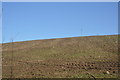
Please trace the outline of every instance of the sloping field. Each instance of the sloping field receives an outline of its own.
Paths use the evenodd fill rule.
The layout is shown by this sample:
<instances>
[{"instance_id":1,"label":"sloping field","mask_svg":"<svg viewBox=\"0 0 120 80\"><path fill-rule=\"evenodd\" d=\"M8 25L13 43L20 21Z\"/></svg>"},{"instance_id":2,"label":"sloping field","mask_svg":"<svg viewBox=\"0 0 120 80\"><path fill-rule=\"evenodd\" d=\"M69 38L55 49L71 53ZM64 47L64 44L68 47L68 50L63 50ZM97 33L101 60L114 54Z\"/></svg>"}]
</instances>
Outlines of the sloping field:
<instances>
[{"instance_id":1,"label":"sloping field","mask_svg":"<svg viewBox=\"0 0 120 80\"><path fill-rule=\"evenodd\" d=\"M7 43L3 44L3 74L2 72L3 78L11 78L9 77L16 78L88 78L93 76L97 78L116 78L118 75L119 62L118 59L118 35L110 35L106 36L96 36L80 37L66 38L54 39L38 40L21 42Z\"/></svg>"}]
</instances>

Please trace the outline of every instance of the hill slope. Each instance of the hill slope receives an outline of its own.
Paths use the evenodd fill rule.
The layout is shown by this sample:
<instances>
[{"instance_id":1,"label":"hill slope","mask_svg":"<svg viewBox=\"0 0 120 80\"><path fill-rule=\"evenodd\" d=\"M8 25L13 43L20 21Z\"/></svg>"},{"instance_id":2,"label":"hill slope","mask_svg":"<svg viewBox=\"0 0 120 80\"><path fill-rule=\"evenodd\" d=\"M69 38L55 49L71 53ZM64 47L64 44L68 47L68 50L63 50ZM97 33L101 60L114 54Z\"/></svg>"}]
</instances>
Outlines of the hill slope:
<instances>
[{"instance_id":1,"label":"hill slope","mask_svg":"<svg viewBox=\"0 0 120 80\"><path fill-rule=\"evenodd\" d=\"M40 78L44 77L47 78L53 78L58 77L58 78L62 77L66 78L67 77L85 78L92 77L88 74L91 74L98 78L106 77L107 78L112 78L117 76L118 72L118 35L109 35L107 36L98 36L78 37L68 38L54 39L38 40L21 42L7 43L3 44L3 77L5 78L9 78L11 75L11 68L12 70L12 77L19 78L35 78L33 77ZM12 54L13 52L13 57L12 58Z\"/></svg>"}]
</instances>

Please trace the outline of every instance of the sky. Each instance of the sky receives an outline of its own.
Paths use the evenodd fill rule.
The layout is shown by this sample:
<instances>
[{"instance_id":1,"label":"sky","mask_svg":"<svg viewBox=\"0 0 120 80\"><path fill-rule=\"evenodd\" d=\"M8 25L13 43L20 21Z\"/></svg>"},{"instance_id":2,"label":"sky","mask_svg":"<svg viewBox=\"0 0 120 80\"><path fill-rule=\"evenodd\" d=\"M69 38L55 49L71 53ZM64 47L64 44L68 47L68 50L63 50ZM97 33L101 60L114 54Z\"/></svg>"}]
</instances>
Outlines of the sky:
<instances>
[{"instance_id":1,"label":"sky","mask_svg":"<svg viewBox=\"0 0 120 80\"><path fill-rule=\"evenodd\" d=\"M74 37L84 36L101 35L111 35L118 34L118 3L116 2L3 2L2 5L3 9L2 22L2 38L4 43L11 42L12 37L14 40L15 41L24 41L31 40L48 39L55 38Z\"/></svg>"},{"instance_id":2,"label":"sky","mask_svg":"<svg viewBox=\"0 0 120 80\"><path fill-rule=\"evenodd\" d=\"M0 2L0 44L2 41L2 2Z\"/></svg>"},{"instance_id":3,"label":"sky","mask_svg":"<svg viewBox=\"0 0 120 80\"><path fill-rule=\"evenodd\" d=\"M119 0L1 0L4 2L119 2Z\"/></svg>"}]
</instances>

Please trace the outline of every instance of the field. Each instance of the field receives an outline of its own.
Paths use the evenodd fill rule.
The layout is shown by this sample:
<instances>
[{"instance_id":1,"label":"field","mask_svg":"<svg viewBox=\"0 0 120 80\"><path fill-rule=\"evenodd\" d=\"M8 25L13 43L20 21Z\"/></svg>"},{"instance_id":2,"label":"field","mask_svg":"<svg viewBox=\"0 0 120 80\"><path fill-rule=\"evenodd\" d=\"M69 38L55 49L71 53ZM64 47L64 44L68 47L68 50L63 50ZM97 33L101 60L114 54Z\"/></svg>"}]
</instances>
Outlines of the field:
<instances>
[{"instance_id":1,"label":"field","mask_svg":"<svg viewBox=\"0 0 120 80\"><path fill-rule=\"evenodd\" d=\"M6 43L3 44L2 59L3 59L2 68L2 74L3 78L50 78L93 78L91 77L100 78L114 78L118 77L118 71L119 65L118 56L119 56L118 52L118 48L120 47L118 44L118 35L106 35L104 36L93 36L79 37L65 38L55 39L37 40L20 42Z\"/></svg>"}]
</instances>

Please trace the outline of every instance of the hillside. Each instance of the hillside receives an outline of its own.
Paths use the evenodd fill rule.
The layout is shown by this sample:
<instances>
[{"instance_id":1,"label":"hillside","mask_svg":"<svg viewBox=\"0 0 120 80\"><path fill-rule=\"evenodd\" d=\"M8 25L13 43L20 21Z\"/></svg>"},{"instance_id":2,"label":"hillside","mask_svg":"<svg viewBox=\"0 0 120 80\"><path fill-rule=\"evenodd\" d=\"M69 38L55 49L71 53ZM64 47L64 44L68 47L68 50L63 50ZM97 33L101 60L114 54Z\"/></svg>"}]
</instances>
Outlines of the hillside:
<instances>
[{"instance_id":1,"label":"hillside","mask_svg":"<svg viewBox=\"0 0 120 80\"><path fill-rule=\"evenodd\" d=\"M118 35L106 35L104 36L93 36L79 37L65 38L53 39L39 40L27 41L21 42L7 43L3 44L3 49L2 53L3 57L3 78L10 78L12 73L12 77L15 78L87 78L91 77L90 74L97 78L116 78L118 73ZM13 57L12 55L13 52Z\"/></svg>"}]
</instances>

